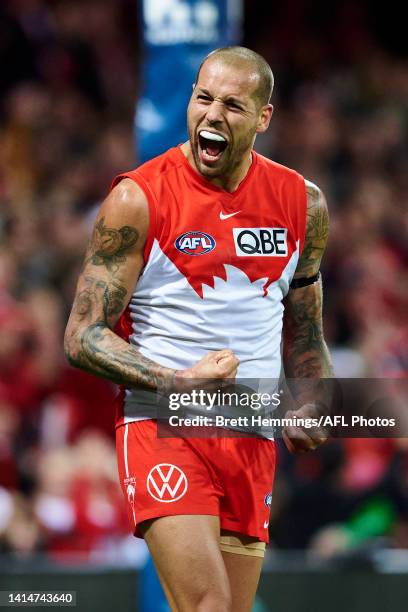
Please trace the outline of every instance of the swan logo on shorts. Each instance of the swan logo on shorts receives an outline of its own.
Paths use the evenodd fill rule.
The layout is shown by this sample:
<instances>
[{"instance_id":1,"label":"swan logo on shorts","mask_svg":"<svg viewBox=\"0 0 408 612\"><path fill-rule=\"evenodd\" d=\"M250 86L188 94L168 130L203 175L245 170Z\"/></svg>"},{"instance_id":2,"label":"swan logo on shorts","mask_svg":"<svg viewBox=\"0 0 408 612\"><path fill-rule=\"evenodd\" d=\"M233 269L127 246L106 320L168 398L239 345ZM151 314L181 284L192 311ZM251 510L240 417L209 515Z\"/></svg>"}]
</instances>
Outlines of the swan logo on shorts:
<instances>
[{"instance_id":1,"label":"swan logo on shorts","mask_svg":"<svg viewBox=\"0 0 408 612\"><path fill-rule=\"evenodd\" d=\"M162 463L154 466L150 471L147 478L147 489L150 495L156 500L163 503L167 503L174 502L182 498L186 493L188 486L187 479L183 471L178 467L172 464Z\"/></svg>"},{"instance_id":2,"label":"swan logo on shorts","mask_svg":"<svg viewBox=\"0 0 408 612\"><path fill-rule=\"evenodd\" d=\"M134 521L136 525L135 508L135 504L136 482L136 478L134 477L128 477L124 479L124 485L126 489L127 498L132 510Z\"/></svg>"},{"instance_id":3,"label":"swan logo on shorts","mask_svg":"<svg viewBox=\"0 0 408 612\"><path fill-rule=\"evenodd\" d=\"M134 502L135 493L136 487L136 478L132 477L129 477L124 479L124 485L125 485L129 503L133 504Z\"/></svg>"},{"instance_id":4,"label":"swan logo on shorts","mask_svg":"<svg viewBox=\"0 0 408 612\"><path fill-rule=\"evenodd\" d=\"M179 236L174 243L176 248L181 252L185 254L194 256L197 255L202 255L208 253L214 249L216 245L215 239L208 234L200 231L189 231Z\"/></svg>"}]
</instances>

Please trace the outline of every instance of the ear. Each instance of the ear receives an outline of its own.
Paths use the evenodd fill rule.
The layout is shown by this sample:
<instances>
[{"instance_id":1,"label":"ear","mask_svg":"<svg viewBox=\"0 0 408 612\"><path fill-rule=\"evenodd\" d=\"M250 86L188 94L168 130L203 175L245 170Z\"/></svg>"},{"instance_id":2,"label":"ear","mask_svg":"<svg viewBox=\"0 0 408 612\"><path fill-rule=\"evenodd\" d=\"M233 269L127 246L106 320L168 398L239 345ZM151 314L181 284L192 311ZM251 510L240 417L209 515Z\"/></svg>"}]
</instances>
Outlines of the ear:
<instances>
[{"instance_id":1,"label":"ear","mask_svg":"<svg viewBox=\"0 0 408 612\"><path fill-rule=\"evenodd\" d=\"M256 133L263 133L268 129L269 125L273 112L274 108L272 104L268 104L263 106L260 112L257 126Z\"/></svg>"}]
</instances>

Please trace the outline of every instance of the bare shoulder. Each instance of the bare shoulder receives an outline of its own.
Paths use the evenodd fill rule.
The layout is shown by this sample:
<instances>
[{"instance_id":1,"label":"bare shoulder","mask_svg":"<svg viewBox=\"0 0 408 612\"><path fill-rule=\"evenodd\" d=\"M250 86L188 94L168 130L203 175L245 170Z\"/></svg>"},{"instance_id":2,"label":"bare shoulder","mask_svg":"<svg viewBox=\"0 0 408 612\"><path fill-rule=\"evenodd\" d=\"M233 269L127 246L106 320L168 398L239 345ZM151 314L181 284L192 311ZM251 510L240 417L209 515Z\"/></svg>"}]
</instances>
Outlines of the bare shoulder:
<instances>
[{"instance_id":1,"label":"bare shoulder","mask_svg":"<svg viewBox=\"0 0 408 612\"><path fill-rule=\"evenodd\" d=\"M127 178L123 178L112 190L102 205L102 209L110 210L113 214L120 215L130 216L133 220L137 219L142 220L148 217L148 205L146 195L139 185L134 180Z\"/></svg>"},{"instance_id":2,"label":"bare shoulder","mask_svg":"<svg viewBox=\"0 0 408 612\"><path fill-rule=\"evenodd\" d=\"M307 206L306 230L304 247L296 270L295 277L311 276L315 274L319 271L320 263L327 243L329 232L329 219L327 203L326 199L321 189L316 185L310 181L306 180Z\"/></svg>"},{"instance_id":3,"label":"bare shoulder","mask_svg":"<svg viewBox=\"0 0 408 612\"><path fill-rule=\"evenodd\" d=\"M307 197L307 231L309 224L309 220L317 216L320 217L328 217L328 211L327 202L324 194L322 190L315 184L309 180L305 180L306 189Z\"/></svg>"},{"instance_id":4,"label":"bare shoulder","mask_svg":"<svg viewBox=\"0 0 408 612\"><path fill-rule=\"evenodd\" d=\"M124 178L119 181L113 189L112 188L111 194L115 194L115 197L121 198L125 200L129 200L138 199L146 201L146 197L144 192L138 184L133 180L129 178Z\"/></svg>"}]
</instances>

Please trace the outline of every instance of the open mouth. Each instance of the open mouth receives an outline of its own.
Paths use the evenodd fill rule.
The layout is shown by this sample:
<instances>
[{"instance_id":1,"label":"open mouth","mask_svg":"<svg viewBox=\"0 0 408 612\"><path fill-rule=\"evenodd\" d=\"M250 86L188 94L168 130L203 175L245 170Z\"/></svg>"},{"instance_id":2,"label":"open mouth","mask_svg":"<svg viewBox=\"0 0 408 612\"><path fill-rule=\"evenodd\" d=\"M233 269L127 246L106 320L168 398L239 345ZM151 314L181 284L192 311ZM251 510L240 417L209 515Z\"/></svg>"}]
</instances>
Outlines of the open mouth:
<instances>
[{"instance_id":1,"label":"open mouth","mask_svg":"<svg viewBox=\"0 0 408 612\"><path fill-rule=\"evenodd\" d=\"M228 146L228 142L221 134L210 132L206 130L201 130L199 134L199 140L200 156L202 160L207 163L214 163L220 159Z\"/></svg>"}]
</instances>

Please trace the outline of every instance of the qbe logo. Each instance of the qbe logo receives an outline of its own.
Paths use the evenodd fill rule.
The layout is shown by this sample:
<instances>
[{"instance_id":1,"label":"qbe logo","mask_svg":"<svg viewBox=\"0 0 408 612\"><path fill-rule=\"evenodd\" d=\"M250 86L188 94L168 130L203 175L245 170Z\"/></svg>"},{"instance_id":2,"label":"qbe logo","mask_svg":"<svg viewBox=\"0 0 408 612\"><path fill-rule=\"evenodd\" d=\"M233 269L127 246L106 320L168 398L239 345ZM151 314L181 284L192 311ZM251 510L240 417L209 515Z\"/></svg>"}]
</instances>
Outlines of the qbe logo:
<instances>
[{"instance_id":1,"label":"qbe logo","mask_svg":"<svg viewBox=\"0 0 408 612\"><path fill-rule=\"evenodd\" d=\"M287 256L287 228L233 228L233 234L236 252L237 256L265 256L282 257Z\"/></svg>"},{"instance_id":2,"label":"qbe logo","mask_svg":"<svg viewBox=\"0 0 408 612\"><path fill-rule=\"evenodd\" d=\"M174 502L183 497L187 490L188 486L187 479L183 471L178 467L172 464L162 463L154 466L149 473L147 479L147 489L150 495L156 500L160 502L167 503Z\"/></svg>"},{"instance_id":3,"label":"qbe logo","mask_svg":"<svg viewBox=\"0 0 408 612\"><path fill-rule=\"evenodd\" d=\"M200 231L189 231L179 236L174 243L176 248L181 252L185 254L194 256L197 255L202 255L208 253L214 249L216 245L215 239L208 234Z\"/></svg>"}]
</instances>

